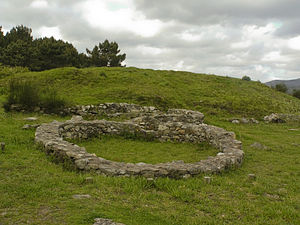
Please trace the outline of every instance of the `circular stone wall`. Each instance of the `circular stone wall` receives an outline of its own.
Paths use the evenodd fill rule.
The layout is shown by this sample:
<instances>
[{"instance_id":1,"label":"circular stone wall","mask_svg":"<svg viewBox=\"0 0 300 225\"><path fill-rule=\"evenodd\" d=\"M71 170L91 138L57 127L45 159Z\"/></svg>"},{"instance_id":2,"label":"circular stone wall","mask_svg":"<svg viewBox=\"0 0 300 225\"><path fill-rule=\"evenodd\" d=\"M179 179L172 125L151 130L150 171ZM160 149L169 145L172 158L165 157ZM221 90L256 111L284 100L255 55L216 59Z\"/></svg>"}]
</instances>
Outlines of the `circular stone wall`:
<instances>
[{"instance_id":1,"label":"circular stone wall","mask_svg":"<svg viewBox=\"0 0 300 225\"><path fill-rule=\"evenodd\" d=\"M154 109L152 113L146 113L142 112L141 116L124 122L119 122L103 120L86 121L80 116L73 116L71 120L64 122L54 122L42 125L36 129L35 141L43 146L47 153L53 155L61 161L69 159L77 169L85 171L92 171L101 174L112 176L134 176L157 177L185 178L202 173L217 173L233 166L237 166L241 165L244 155L241 142L236 140L234 132L229 132L221 128L209 125L203 123L204 114L194 111L179 109L171 109L166 114ZM194 163L185 163L182 161L176 161L156 164L115 162L101 158L87 152L84 147L80 147L63 139L87 139L93 137L98 137L102 135L114 135L125 136L130 135L150 140L185 142L198 143L206 141L221 151L216 156ZM124 104L128 108L129 104ZM137 107L131 107L136 110ZM146 110L142 106L141 109Z\"/></svg>"}]
</instances>

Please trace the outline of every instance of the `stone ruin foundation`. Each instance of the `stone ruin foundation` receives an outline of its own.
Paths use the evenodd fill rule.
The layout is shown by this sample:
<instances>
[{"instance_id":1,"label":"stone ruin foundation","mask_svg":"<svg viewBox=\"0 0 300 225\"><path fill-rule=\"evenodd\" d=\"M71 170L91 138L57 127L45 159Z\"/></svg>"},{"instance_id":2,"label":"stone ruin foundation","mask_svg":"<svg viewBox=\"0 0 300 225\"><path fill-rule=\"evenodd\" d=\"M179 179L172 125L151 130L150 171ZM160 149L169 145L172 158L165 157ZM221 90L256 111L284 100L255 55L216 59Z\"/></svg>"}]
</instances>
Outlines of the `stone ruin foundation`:
<instances>
[{"instance_id":1,"label":"stone ruin foundation","mask_svg":"<svg viewBox=\"0 0 300 225\"><path fill-rule=\"evenodd\" d=\"M72 119L65 122L55 122L44 124L37 128L35 135L35 141L41 145L47 154L52 155L60 161L68 160L79 170L110 176L143 176L149 178L161 177L180 178L186 178L203 173L218 173L229 168L242 165L244 154L242 150L242 143L235 139L235 134L215 126L203 124L204 116L201 112L182 109L171 109L166 112L162 112L154 107L145 107L132 104L120 103L108 103L95 106L77 106L73 108L67 109L69 113L75 114ZM182 161L175 161L155 164L137 163L129 163L110 161L87 152L84 147L80 147L64 139L87 139L95 137L100 137L102 135L114 135L125 136L130 135L148 140L157 140L161 142L171 141L174 142L188 142L196 144L206 141L219 150L219 153L213 157L193 163L185 163ZM86 121L81 117L88 115L105 115L109 117L117 117L123 115L129 115L131 119L124 122L101 120Z\"/></svg>"}]
</instances>

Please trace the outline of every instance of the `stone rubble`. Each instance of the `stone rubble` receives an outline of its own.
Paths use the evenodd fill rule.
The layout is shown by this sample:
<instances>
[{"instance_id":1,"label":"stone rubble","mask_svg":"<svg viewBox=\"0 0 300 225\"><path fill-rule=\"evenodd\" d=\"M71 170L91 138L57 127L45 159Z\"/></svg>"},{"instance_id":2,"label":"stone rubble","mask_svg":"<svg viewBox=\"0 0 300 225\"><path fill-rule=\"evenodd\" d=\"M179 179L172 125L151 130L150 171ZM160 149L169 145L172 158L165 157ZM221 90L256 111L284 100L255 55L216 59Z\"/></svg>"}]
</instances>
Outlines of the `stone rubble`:
<instances>
[{"instance_id":1,"label":"stone rubble","mask_svg":"<svg viewBox=\"0 0 300 225\"><path fill-rule=\"evenodd\" d=\"M71 196L75 199L87 199L92 197L88 194L79 194L77 195L76 195Z\"/></svg>"},{"instance_id":2,"label":"stone rubble","mask_svg":"<svg viewBox=\"0 0 300 225\"><path fill-rule=\"evenodd\" d=\"M126 115L130 117L135 117L138 115L146 115L146 114L159 112L160 111L156 108L152 106L140 106L135 104L121 103L104 103L102 104L96 105L92 105L80 106L80 105L68 108L63 111L63 114L68 115L94 116L98 115L99 116L118 117L122 115Z\"/></svg>"},{"instance_id":3,"label":"stone rubble","mask_svg":"<svg viewBox=\"0 0 300 225\"><path fill-rule=\"evenodd\" d=\"M264 121L268 123L277 123L294 122L300 122L300 115L294 114L287 114L271 113L273 114L264 117Z\"/></svg>"},{"instance_id":4,"label":"stone rubble","mask_svg":"<svg viewBox=\"0 0 300 225\"><path fill-rule=\"evenodd\" d=\"M264 121L268 123L283 123L287 122L285 121L279 117L279 114L272 113L271 115L267 116L264 117Z\"/></svg>"},{"instance_id":5,"label":"stone rubble","mask_svg":"<svg viewBox=\"0 0 300 225\"><path fill-rule=\"evenodd\" d=\"M254 142L251 146L250 144L250 147L263 150L268 150L268 147L258 142Z\"/></svg>"},{"instance_id":6,"label":"stone rubble","mask_svg":"<svg viewBox=\"0 0 300 225\"><path fill-rule=\"evenodd\" d=\"M31 124L33 125L29 124L25 124L22 128L22 129L27 130L31 129L35 129L41 125L39 124Z\"/></svg>"},{"instance_id":7,"label":"stone rubble","mask_svg":"<svg viewBox=\"0 0 300 225\"><path fill-rule=\"evenodd\" d=\"M173 109L164 114L154 108L126 104L116 109L115 104L112 109L110 104L103 104L102 109L105 106L109 113L124 113L135 110L137 114L142 114L146 111L150 110L154 113L145 115L123 122L101 120L87 121L80 116L73 116L71 120L64 122L55 122L44 124L37 128L35 136L35 141L43 146L44 150L49 154L55 156L59 161L69 160L78 170L85 171L90 171L100 174L110 176L143 176L149 178L161 177L180 178L187 178L202 173L218 173L231 167L240 166L243 160L244 154L242 150L242 143L236 140L234 132L229 132L221 128L209 125L203 123L204 115L198 112L180 109ZM114 162L86 152L85 147L80 147L63 139L85 139L102 136L100 135L111 135L128 136L152 140L182 142L200 143L206 141L221 151L216 156L194 163L185 163L182 161L177 161L155 164Z\"/></svg>"},{"instance_id":8,"label":"stone rubble","mask_svg":"<svg viewBox=\"0 0 300 225\"><path fill-rule=\"evenodd\" d=\"M248 118L250 119L246 118L236 118L232 119L229 119L229 121L235 124L241 124L239 123L246 124L250 124L248 123L253 124L259 124L259 121L253 118Z\"/></svg>"}]
</instances>

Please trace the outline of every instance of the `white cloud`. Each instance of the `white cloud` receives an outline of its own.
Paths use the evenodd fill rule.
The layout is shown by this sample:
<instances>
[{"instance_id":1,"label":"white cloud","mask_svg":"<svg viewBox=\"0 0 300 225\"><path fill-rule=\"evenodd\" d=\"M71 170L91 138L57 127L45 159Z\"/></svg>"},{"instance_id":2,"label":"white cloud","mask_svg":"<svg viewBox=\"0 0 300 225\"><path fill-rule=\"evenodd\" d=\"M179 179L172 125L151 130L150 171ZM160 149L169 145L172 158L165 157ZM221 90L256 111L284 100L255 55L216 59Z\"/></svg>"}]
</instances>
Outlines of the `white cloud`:
<instances>
[{"instance_id":1,"label":"white cloud","mask_svg":"<svg viewBox=\"0 0 300 225\"><path fill-rule=\"evenodd\" d=\"M59 27L46 27L44 26L40 28L37 32L37 36L42 37L52 37L52 36L57 39L62 39L62 35L60 31Z\"/></svg>"},{"instance_id":2,"label":"white cloud","mask_svg":"<svg viewBox=\"0 0 300 225\"><path fill-rule=\"evenodd\" d=\"M194 42L195 41L200 41L203 37L202 33L198 34L194 32L192 31L194 30L187 30L185 31L180 34L179 35L179 36L182 40Z\"/></svg>"},{"instance_id":3,"label":"white cloud","mask_svg":"<svg viewBox=\"0 0 300 225\"><path fill-rule=\"evenodd\" d=\"M31 1L30 7L35 8L44 8L48 7L48 2L45 0L36 0L32 2Z\"/></svg>"},{"instance_id":4,"label":"white cloud","mask_svg":"<svg viewBox=\"0 0 300 225\"><path fill-rule=\"evenodd\" d=\"M236 42L232 43L231 46L232 48L236 48L243 49L247 48L251 46L251 41L249 40L242 40L244 41Z\"/></svg>"},{"instance_id":5,"label":"white cloud","mask_svg":"<svg viewBox=\"0 0 300 225\"><path fill-rule=\"evenodd\" d=\"M86 19L90 25L112 32L129 31L134 33L143 37L151 37L158 33L163 26L163 23L156 19L152 20L146 19L146 17L140 12L135 11L133 6L131 0L125 0L120 4L121 1L111 1L105 0L101 1L93 0L89 0L76 6L82 14L84 19Z\"/></svg>"},{"instance_id":6,"label":"white cloud","mask_svg":"<svg viewBox=\"0 0 300 225\"><path fill-rule=\"evenodd\" d=\"M175 66L175 70L182 70L184 67L184 61L182 60L178 62Z\"/></svg>"},{"instance_id":7,"label":"white cloud","mask_svg":"<svg viewBox=\"0 0 300 225\"><path fill-rule=\"evenodd\" d=\"M144 55L149 55L147 56L151 55L156 56L162 54L164 52L166 52L166 50L161 48L146 46L142 45L138 45L140 46L137 46L137 51Z\"/></svg>"},{"instance_id":8,"label":"white cloud","mask_svg":"<svg viewBox=\"0 0 300 225\"><path fill-rule=\"evenodd\" d=\"M241 58L236 56L237 55L229 54L225 56L227 57L226 58L229 62L236 63L241 63L242 62Z\"/></svg>"},{"instance_id":9,"label":"white cloud","mask_svg":"<svg viewBox=\"0 0 300 225\"><path fill-rule=\"evenodd\" d=\"M270 52L265 55L264 56L262 59L263 61L278 62L286 62L290 60L285 56L282 56L280 52L281 51L273 51L271 52Z\"/></svg>"},{"instance_id":10,"label":"white cloud","mask_svg":"<svg viewBox=\"0 0 300 225\"><path fill-rule=\"evenodd\" d=\"M288 46L292 49L296 50L300 50L300 36L295 37L293 38L288 41Z\"/></svg>"}]
</instances>

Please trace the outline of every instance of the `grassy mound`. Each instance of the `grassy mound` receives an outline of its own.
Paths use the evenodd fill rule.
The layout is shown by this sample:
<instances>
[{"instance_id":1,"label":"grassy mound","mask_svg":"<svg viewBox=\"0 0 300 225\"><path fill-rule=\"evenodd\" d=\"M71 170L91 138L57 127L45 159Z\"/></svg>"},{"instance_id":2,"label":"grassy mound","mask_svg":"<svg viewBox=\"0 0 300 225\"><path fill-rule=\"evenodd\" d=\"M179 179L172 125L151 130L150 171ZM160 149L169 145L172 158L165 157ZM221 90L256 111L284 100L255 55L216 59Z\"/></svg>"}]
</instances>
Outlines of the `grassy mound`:
<instances>
[{"instance_id":1,"label":"grassy mound","mask_svg":"<svg viewBox=\"0 0 300 225\"><path fill-rule=\"evenodd\" d=\"M126 102L144 105L151 105L156 106L162 109L171 108L186 108L200 111L208 115L212 115L227 116L231 115L260 117L273 112L288 113L300 112L300 100L288 95L273 90L265 85L258 82L248 81L233 78L185 72L163 71L151 70L132 68L88 68L84 69L68 68L61 68L40 72L25 72L6 77L0 80L0 86L4 91L7 86L9 79L13 78L24 79L33 79L37 81L41 88L50 86L58 90L58 94L72 104L95 104L105 102Z\"/></svg>"}]
</instances>

